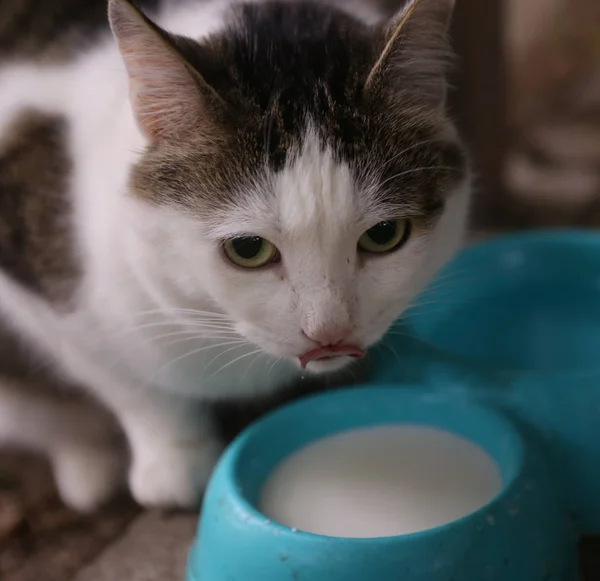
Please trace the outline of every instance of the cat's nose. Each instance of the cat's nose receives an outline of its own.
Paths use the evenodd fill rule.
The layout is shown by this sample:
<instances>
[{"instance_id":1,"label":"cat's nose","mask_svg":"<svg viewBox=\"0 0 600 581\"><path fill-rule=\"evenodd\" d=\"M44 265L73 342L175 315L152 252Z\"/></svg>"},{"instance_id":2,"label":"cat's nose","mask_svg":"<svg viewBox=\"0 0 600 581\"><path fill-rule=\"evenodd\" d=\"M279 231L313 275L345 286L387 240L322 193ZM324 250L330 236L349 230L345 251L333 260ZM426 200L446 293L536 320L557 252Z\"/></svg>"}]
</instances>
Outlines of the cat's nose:
<instances>
[{"instance_id":1,"label":"cat's nose","mask_svg":"<svg viewBox=\"0 0 600 581\"><path fill-rule=\"evenodd\" d=\"M305 328L303 331L306 336L313 341L324 347L343 344L352 332L352 329L348 326L331 324L329 325L325 325Z\"/></svg>"}]
</instances>

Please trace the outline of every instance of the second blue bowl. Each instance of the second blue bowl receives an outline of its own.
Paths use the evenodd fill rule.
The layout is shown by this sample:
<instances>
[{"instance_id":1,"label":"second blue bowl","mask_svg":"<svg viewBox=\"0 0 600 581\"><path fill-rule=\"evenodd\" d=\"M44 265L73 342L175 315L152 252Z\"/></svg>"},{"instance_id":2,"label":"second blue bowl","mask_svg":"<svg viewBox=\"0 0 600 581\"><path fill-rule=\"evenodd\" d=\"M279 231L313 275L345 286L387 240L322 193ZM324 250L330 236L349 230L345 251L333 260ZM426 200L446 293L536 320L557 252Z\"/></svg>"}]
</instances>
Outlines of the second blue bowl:
<instances>
[{"instance_id":1,"label":"second blue bowl","mask_svg":"<svg viewBox=\"0 0 600 581\"><path fill-rule=\"evenodd\" d=\"M482 403L499 409L528 429L528 439L538 439L562 495L571 523L581 534L600 534L600 278L600 233L591 231L548 231L500 236L466 249L447 268L406 315L401 335L392 333L386 338L387 347L374 350L374 373L377 381L404 384L424 384L444 395L459 400ZM393 361L392 351L398 354L402 364Z\"/></svg>"}]
</instances>

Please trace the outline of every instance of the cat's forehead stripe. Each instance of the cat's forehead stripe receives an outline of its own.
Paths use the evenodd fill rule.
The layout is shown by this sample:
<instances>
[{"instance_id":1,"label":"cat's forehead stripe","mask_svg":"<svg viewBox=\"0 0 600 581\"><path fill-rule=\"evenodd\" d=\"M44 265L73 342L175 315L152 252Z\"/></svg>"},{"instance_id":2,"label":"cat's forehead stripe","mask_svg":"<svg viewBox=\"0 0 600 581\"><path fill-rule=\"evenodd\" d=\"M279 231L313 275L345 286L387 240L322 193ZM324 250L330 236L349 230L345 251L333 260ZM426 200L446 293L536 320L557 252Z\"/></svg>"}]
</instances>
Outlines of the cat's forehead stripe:
<instances>
[{"instance_id":1,"label":"cat's forehead stripe","mask_svg":"<svg viewBox=\"0 0 600 581\"><path fill-rule=\"evenodd\" d=\"M276 177L274 185L278 196L275 202L278 222L285 232L295 235L312 235L316 232L343 229L356 220L358 206L355 189L355 181L350 168L345 162L337 160L331 148L323 147L314 129L308 125L301 151L293 159Z\"/></svg>"}]
</instances>

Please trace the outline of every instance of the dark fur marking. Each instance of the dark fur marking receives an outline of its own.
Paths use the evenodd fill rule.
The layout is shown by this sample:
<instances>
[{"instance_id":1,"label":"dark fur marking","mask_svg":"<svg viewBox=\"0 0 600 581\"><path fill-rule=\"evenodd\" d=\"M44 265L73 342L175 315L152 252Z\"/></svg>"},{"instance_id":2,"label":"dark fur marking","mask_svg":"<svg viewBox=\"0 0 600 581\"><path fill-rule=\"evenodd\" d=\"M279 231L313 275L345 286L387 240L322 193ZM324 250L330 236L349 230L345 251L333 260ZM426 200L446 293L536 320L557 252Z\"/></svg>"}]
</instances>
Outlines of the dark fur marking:
<instances>
[{"instance_id":1,"label":"dark fur marking","mask_svg":"<svg viewBox=\"0 0 600 581\"><path fill-rule=\"evenodd\" d=\"M11 126L0 142L0 267L26 288L46 298L56 305L64 305L71 297L80 275L80 269L74 245L73 232L70 222L72 215L68 186L71 163L66 150L65 122L60 118L47 116L36 113L26 113Z\"/></svg>"},{"instance_id":2,"label":"dark fur marking","mask_svg":"<svg viewBox=\"0 0 600 581\"><path fill-rule=\"evenodd\" d=\"M228 105L228 113L217 118L222 131L219 143L206 141L201 130L191 131L177 143L156 144L137 168L133 184L140 194L158 203L179 203L197 212L231 204L249 176L259 176L266 160L273 171L280 170L301 145L308 119L313 124L321 139L354 169L359 180L381 168L381 201L425 218L437 215L443 206L443 194L464 179L467 168L466 156L460 143L438 137L447 122L438 112L418 112L399 101L391 107L389 94L364 94L364 82L382 47L382 33L323 3L304 1L292 4L274 2L238 6L233 12L229 28L201 43L178 37L168 36L183 56L219 94ZM406 154L395 158L404 149Z\"/></svg>"}]
</instances>

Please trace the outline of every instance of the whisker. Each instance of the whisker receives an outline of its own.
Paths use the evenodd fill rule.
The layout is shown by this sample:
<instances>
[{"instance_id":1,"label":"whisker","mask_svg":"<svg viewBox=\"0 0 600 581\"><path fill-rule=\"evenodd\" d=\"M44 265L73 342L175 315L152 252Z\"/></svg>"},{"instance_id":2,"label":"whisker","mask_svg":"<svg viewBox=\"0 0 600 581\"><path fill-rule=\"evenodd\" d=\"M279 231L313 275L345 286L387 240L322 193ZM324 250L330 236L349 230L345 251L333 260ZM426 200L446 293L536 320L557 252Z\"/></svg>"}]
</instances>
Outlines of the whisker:
<instances>
[{"instance_id":1,"label":"whisker","mask_svg":"<svg viewBox=\"0 0 600 581\"><path fill-rule=\"evenodd\" d=\"M121 330L122 334L132 333L143 330L148 330L163 327L181 326L181 325L172 321L168 321L156 321L134 326L130 328ZM228 332L234 333L235 331L234 327L209 323L205 324L200 322L187 321L186 326L196 329L203 328L210 330Z\"/></svg>"},{"instance_id":2,"label":"whisker","mask_svg":"<svg viewBox=\"0 0 600 581\"><path fill-rule=\"evenodd\" d=\"M457 306L472 305L477 303L471 299L466 299L440 298L440 299L418 302L413 303L405 312L409 311L412 313L416 312L423 307L436 306Z\"/></svg>"},{"instance_id":3,"label":"whisker","mask_svg":"<svg viewBox=\"0 0 600 581\"><path fill-rule=\"evenodd\" d=\"M384 341L380 343L380 345L387 348L393 355L399 365L403 365L400 357L396 351L388 344Z\"/></svg>"},{"instance_id":4,"label":"whisker","mask_svg":"<svg viewBox=\"0 0 600 581\"><path fill-rule=\"evenodd\" d=\"M212 336L208 338L201 336L194 335L192 336L184 337L172 340L165 343L164 344L165 347L170 347L195 340L199 341L208 339L211 340L220 340L227 341L227 343L221 343L218 345L231 345L235 344L248 343L245 339L241 338L232 340L231 338L224 336L223 337L217 336Z\"/></svg>"},{"instance_id":5,"label":"whisker","mask_svg":"<svg viewBox=\"0 0 600 581\"><path fill-rule=\"evenodd\" d=\"M164 315L173 314L187 314L203 316L217 320L225 320L229 321L232 319L227 315L213 311L204 311L196 309L175 307L171 308L163 308L165 307L139 311L133 313L137 316Z\"/></svg>"},{"instance_id":6,"label":"whisker","mask_svg":"<svg viewBox=\"0 0 600 581\"><path fill-rule=\"evenodd\" d=\"M255 356L257 357L253 358L250 364L244 373L241 379L240 383L243 383L246 378L248 375L253 365L259 360L263 357L266 356L266 352L265 354L262 350Z\"/></svg>"},{"instance_id":7,"label":"whisker","mask_svg":"<svg viewBox=\"0 0 600 581\"><path fill-rule=\"evenodd\" d=\"M156 335L150 337L152 341L159 341L172 337L177 337L192 336L192 338L203 339L207 340L218 339L234 339L235 335L230 333L212 334L199 334L197 329L190 329L186 330L180 330L172 332Z\"/></svg>"},{"instance_id":8,"label":"whisker","mask_svg":"<svg viewBox=\"0 0 600 581\"><path fill-rule=\"evenodd\" d=\"M432 282L425 290L423 294L434 292L443 288L454 287L458 288L459 285L464 285L470 282L476 282L481 279L479 275L471 274L472 275L463 274L457 276L441 278Z\"/></svg>"},{"instance_id":9,"label":"whisker","mask_svg":"<svg viewBox=\"0 0 600 581\"><path fill-rule=\"evenodd\" d=\"M434 166L426 166L415 168L408 169L391 176L382 181L379 185L380 189L389 183L389 182L409 174L419 172L430 170L446 170L459 171L455 168L450 166L440 166L436 165Z\"/></svg>"},{"instance_id":10,"label":"whisker","mask_svg":"<svg viewBox=\"0 0 600 581\"><path fill-rule=\"evenodd\" d=\"M402 331L393 330L389 330L386 334L385 336L388 337L405 337L414 338L414 334ZM384 339L379 345L382 345L385 341Z\"/></svg>"},{"instance_id":11,"label":"whisker","mask_svg":"<svg viewBox=\"0 0 600 581\"><path fill-rule=\"evenodd\" d=\"M245 358L256 354L261 352L262 350L261 349L257 349L257 350L247 353L236 358L230 361L223 366L217 371L210 376L209 378L211 378L220 373L221 373L232 365L241 360Z\"/></svg>"},{"instance_id":12,"label":"whisker","mask_svg":"<svg viewBox=\"0 0 600 581\"><path fill-rule=\"evenodd\" d=\"M268 116L268 122L264 128L264 152L267 165L270 153L270 149L272 138L272 133L274 122L275 117L272 111L269 111Z\"/></svg>"},{"instance_id":13,"label":"whisker","mask_svg":"<svg viewBox=\"0 0 600 581\"><path fill-rule=\"evenodd\" d=\"M234 350L240 347L242 345L238 345L223 351L218 354L214 357L206 364L205 369L208 370L211 365L221 357ZM244 343L247 344L247 342Z\"/></svg>"},{"instance_id":14,"label":"whisker","mask_svg":"<svg viewBox=\"0 0 600 581\"><path fill-rule=\"evenodd\" d=\"M348 368L348 370L351 374L353 383L357 383L357 377L355 372L351 364Z\"/></svg>"},{"instance_id":15,"label":"whisker","mask_svg":"<svg viewBox=\"0 0 600 581\"><path fill-rule=\"evenodd\" d=\"M214 319L189 314L184 316L186 318L176 317L177 318L160 316L162 317L159 318L155 316L151 317L147 317L136 322L137 325L151 324L156 323L161 323L178 325L187 324L202 324L226 327L233 327L234 325L233 321Z\"/></svg>"},{"instance_id":16,"label":"whisker","mask_svg":"<svg viewBox=\"0 0 600 581\"><path fill-rule=\"evenodd\" d=\"M381 173L390 165L396 161L396 160L410 151L419 147L438 141L438 139L433 138L431 139L425 140L409 146L399 152L380 166L376 171L379 173Z\"/></svg>"},{"instance_id":17,"label":"whisker","mask_svg":"<svg viewBox=\"0 0 600 581\"><path fill-rule=\"evenodd\" d=\"M187 358L201 353L210 349L225 346L222 344L212 344L214 345L205 346L201 348L190 351L184 354L173 359L166 364L160 367L154 376L153 380L170 367L183 360ZM243 345L238 345L230 350L241 347ZM229 345L229 343L226 344Z\"/></svg>"},{"instance_id":18,"label":"whisker","mask_svg":"<svg viewBox=\"0 0 600 581\"><path fill-rule=\"evenodd\" d=\"M268 380L276 365L282 358L283 357L277 357L272 363L269 368L266 376Z\"/></svg>"}]
</instances>

